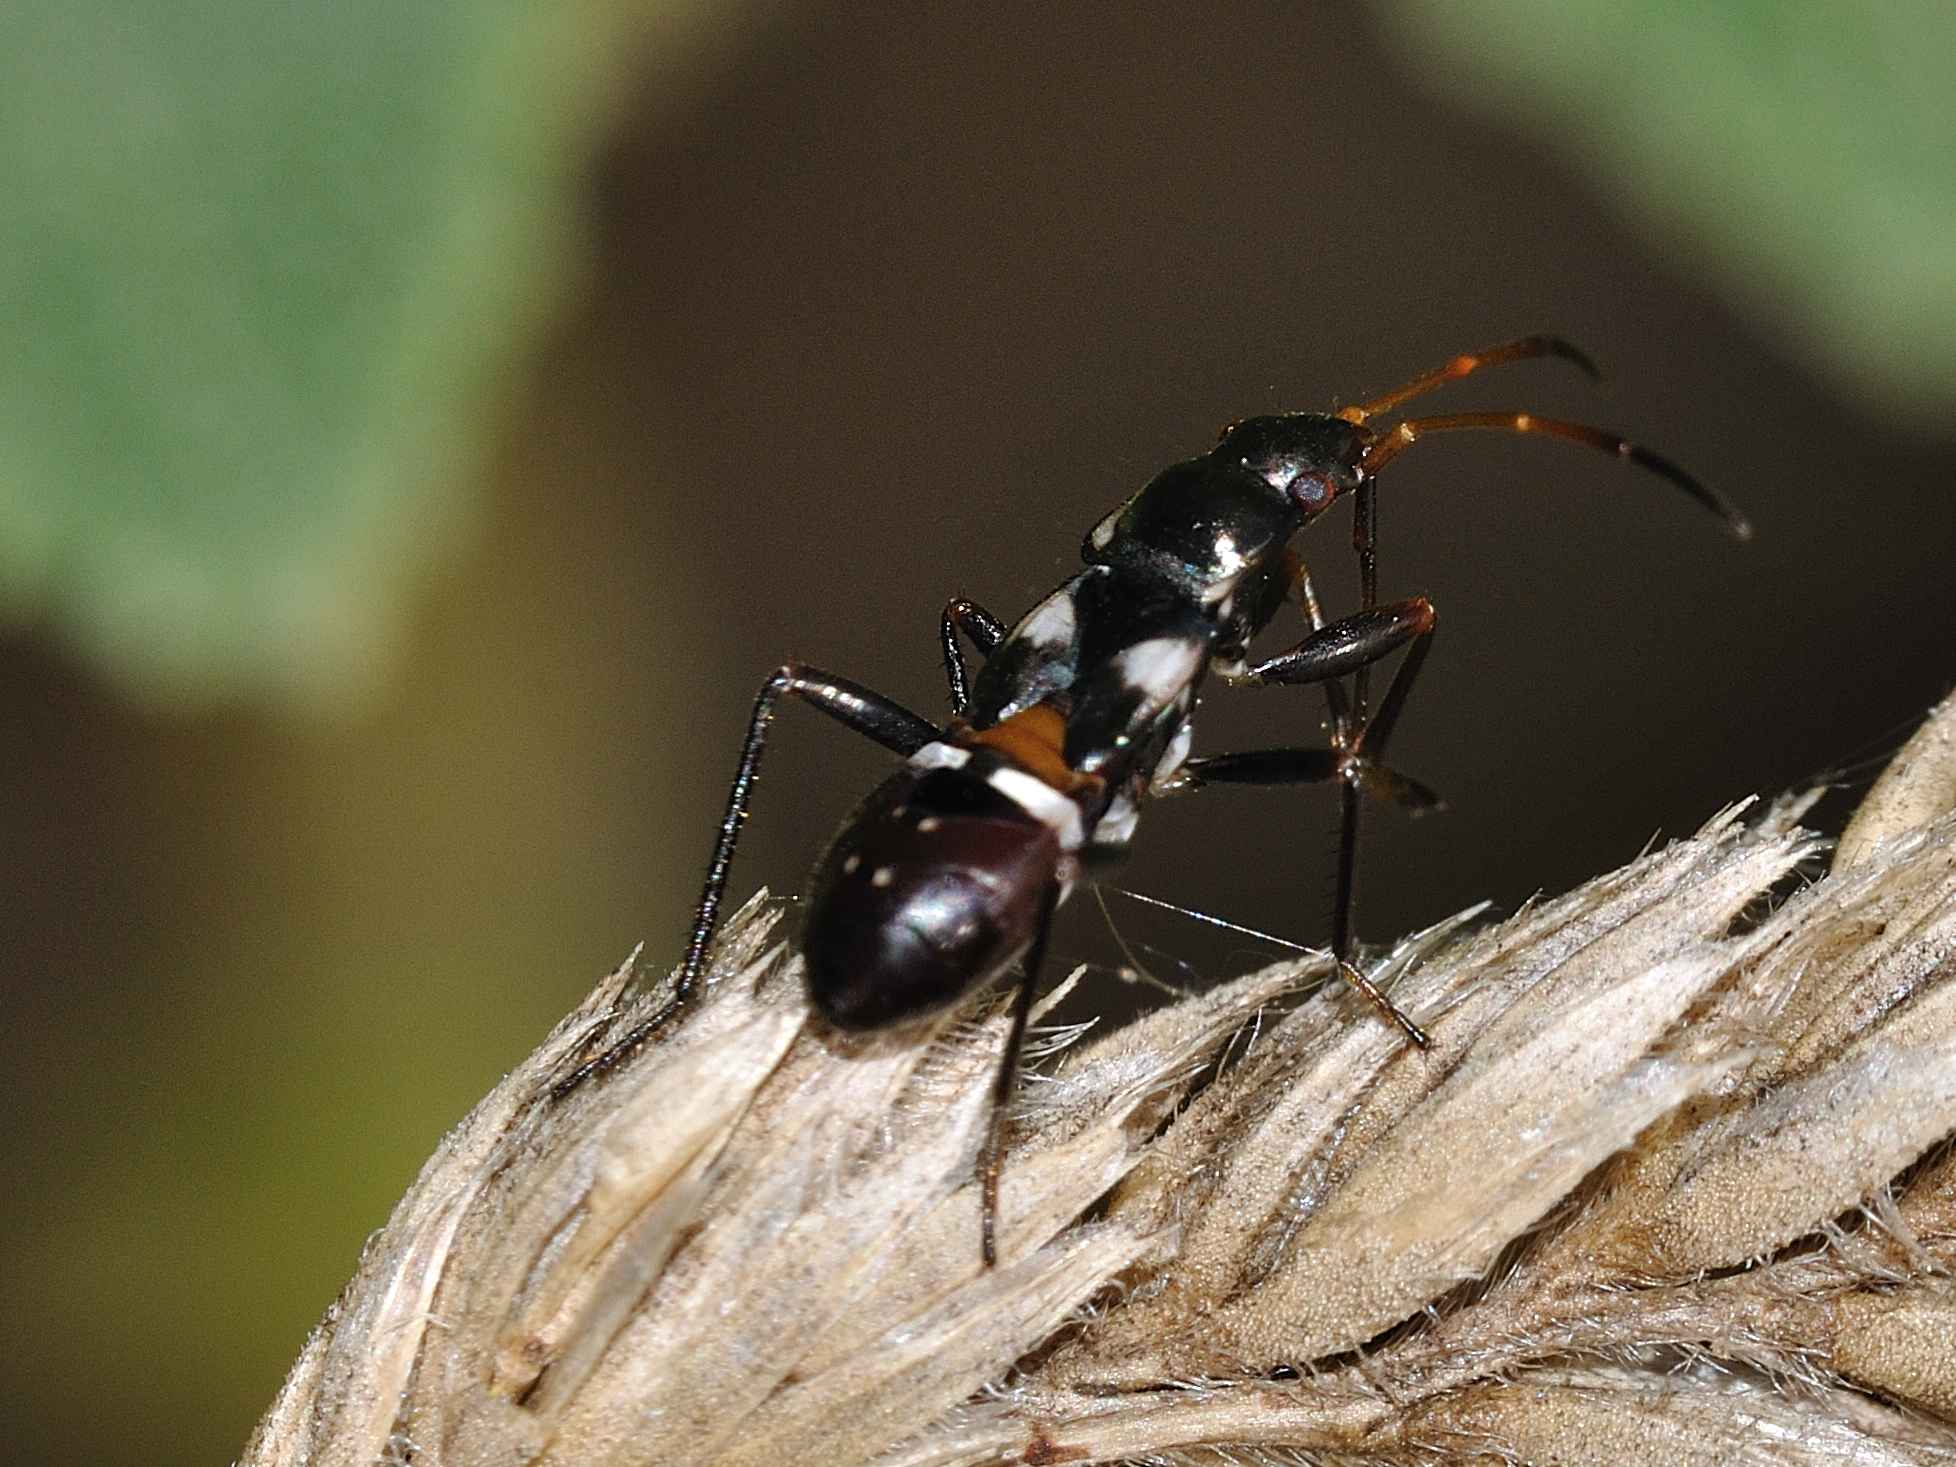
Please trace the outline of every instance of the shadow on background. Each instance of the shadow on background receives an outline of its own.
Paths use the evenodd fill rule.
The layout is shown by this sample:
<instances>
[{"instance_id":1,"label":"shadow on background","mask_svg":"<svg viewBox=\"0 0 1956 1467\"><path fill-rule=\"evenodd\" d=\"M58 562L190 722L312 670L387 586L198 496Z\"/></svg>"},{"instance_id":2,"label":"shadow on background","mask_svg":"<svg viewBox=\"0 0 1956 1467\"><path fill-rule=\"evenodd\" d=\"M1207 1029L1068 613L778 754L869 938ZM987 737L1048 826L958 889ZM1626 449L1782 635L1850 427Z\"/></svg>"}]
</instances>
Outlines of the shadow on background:
<instances>
[{"instance_id":1,"label":"shadow on background","mask_svg":"<svg viewBox=\"0 0 1956 1467\"><path fill-rule=\"evenodd\" d=\"M1238 2L1188 25L1134 17L1115 29L1042 6L912 14L817 6L769 21L727 57L697 106L625 117L589 178L595 266L491 432L490 506L466 555L425 588L402 677L371 710L336 724L241 712L165 718L132 706L27 633L3 645L5 859L9 1224L0 1301L12 1323L16 1461L211 1462L236 1449L357 1252L441 1132L635 941L674 956L752 691L780 656L803 655L935 714L945 707L933 638L943 600L965 593L1012 617L1071 569L1085 528L1162 465L1203 449L1226 418L1360 398L1464 349L1541 328L1574 336L1613 370L1605 396L1547 364L1512 368L1450 392L1447 406L1520 406L1619 426L1714 479L1759 525L1743 549L1662 485L1553 444L1439 439L1397 462L1381 496L1384 594L1430 593L1443 625L1394 761L1450 797L1444 819L1370 824L1360 927L1378 940L1487 896L1506 909L1690 829L1733 796L1796 785L1893 745L1949 683L1956 608L1948 589L1956 451L1842 404L1720 304L1698 259L1666 252L1623 220L1610 184L1413 92L1348 13ZM1322 939L1333 830L1329 795L1220 792L1150 811L1128 884L1305 942ZM883 763L877 750L794 710L785 716L733 887L788 888ZM1314 737L1314 696L1211 691L1198 743L1212 749ZM1219 978L1261 955L1116 906L1165 977ZM1090 902L1066 913L1053 966L1117 957ZM1343 520L1305 545L1340 604L1352 595Z\"/></svg>"}]
</instances>

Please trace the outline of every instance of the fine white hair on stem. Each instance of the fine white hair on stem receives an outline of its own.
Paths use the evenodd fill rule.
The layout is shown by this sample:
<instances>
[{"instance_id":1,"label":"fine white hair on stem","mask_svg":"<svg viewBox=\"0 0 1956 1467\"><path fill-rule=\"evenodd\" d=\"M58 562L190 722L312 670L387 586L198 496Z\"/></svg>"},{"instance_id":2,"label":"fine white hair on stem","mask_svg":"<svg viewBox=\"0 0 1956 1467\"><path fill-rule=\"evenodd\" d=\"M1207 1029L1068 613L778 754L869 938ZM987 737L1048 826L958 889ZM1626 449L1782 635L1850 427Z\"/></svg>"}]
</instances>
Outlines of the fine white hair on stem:
<instances>
[{"instance_id":1,"label":"fine white hair on stem","mask_svg":"<svg viewBox=\"0 0 1956 1467\"><path fill-rule=\"evenodd\" d=\"M1466 913L1405 941L1376 971L1433 1038L1422 1052L1376 1021L1310 955L1219 984L1107 1033L1077 1023L1045 1032L1010 1118L996 1269L980 1265L974 1164L1008 1012L992 995L926 1033L844 1038L813 1021L771 905L758 897L725 923L704 995L678 1024L610 1074L554 1100L551 1085L660 1000L629 963L605 981L449 1135L363 1256L247 1448L245 1463L478 1467L824 1463L909 1467L1068 1462L1946 1463L1956 1459L1956 782L1956 713L1946 704L1868 799L1831 874L1813 874L1821 841L1798 826L1810 800L1724 810L1696 833L1496 924Z\"/></svg>"}]
</instances>

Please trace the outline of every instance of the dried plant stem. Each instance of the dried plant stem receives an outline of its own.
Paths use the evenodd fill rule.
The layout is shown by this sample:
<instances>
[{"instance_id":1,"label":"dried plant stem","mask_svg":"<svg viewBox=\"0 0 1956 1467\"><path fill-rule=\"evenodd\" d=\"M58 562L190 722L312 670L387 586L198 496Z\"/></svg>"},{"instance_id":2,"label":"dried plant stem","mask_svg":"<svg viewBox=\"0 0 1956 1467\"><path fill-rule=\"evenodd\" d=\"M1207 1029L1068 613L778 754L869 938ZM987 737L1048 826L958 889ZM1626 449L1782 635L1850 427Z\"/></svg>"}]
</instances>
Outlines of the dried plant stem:
<instances>
[{"instance_id":1,"label":"dried plant stem","mask_svg":"<svg viewBox=\"0 0 1956 1467\"><path fill-rule=\"evenodd\" d=\"M1699 833L1495 926L1458 919L1408 941L1380 971L1434 1040L1423 1053L1355 1012L1318 959L1257 972L1052 1056L1027 1081L1012 1119L997 1269L978 1267L973 1163L1005 1013L989 1002L932 1035L849 1043L808 1019L794 958L770 936L775 910L758 899L726 924L704 1001L675 1030L601 1082L552 1101L551 1083L660 1000L621 968L456 1128L374 1240L246 1451L249 1464L767 1464L806 1461L928 1467L1009 1462L1956 1462L1956 759L1956 712L1945 704L1864 806L1832 874L1798 822L1808 802L1720 814Z\"/></svg>"}]
</instances>

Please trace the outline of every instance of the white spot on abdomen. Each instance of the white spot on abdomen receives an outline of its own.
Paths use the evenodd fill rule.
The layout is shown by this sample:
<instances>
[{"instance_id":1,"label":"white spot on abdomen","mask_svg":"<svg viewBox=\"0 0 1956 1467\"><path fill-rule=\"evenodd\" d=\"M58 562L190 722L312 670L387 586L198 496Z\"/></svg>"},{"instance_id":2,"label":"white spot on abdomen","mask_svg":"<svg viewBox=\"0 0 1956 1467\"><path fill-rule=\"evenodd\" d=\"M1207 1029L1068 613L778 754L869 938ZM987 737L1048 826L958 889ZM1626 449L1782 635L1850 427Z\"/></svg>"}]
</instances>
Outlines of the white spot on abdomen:
<instances>
[{"instance_id":1,"label":"white spot on abdomen","mask_svg":"<svg viewBox=\"0 0 1956 1467\"><path fill-rule=\"evenodd\" d=\"M962 768L970 759L970 751L939 741L933 741L918 749L908 760L911 767L921 770Z\"/></svg>"},{"instance_id":2,"label":"white spot on abdomen","mask_svg":"<svg viewBox=\"0 0 1956 1467\"><path fill-rule=\"evenodd\" d=\"M993 770L986 779L993 789L1004 795L1052 831L1063 853L1077 851L1084 840L1083 823L1079 807L1073 800L1032 774L1007 766Z\"/></svg>"}]
</instances>

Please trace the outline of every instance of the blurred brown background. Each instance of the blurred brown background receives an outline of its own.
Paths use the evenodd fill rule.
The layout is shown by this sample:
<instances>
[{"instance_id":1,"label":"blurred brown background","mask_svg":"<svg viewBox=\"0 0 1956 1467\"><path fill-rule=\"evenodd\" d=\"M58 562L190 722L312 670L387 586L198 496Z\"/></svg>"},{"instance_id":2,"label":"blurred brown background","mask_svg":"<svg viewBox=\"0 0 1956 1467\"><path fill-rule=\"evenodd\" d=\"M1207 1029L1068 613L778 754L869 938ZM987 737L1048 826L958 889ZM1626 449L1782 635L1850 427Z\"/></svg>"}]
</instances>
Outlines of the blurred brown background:
<instances>
[{"instance_id":1,"label":"blurred brown background","mask_svg":"<svg viewBox=\"0 0 1956 1467\"><path fill-rule=\"evenodd\" d=\"M1159 467L1205 447L1226 418L1357 399L1467 348L1546 328L1588 344L1612 369L1604 395L1551 365L1513 367L1448 393L1446 407L1518 405L1621 427L1717 481L1758 523L1747 548L1659 483L1562 446L1479 437L1436 440L1395 464L1381 503L1385 594L1431 593L1443 626L1395 760L1451 797L1445 818L1370 824L1360 926L1378 940L1487 896L1506 909L1691 828L1732 796L1796 785L1890 749L1951 681L1956 458L1943 425L1853 406L1778 349L1773 323L1734 314L1703 260L1631 221L1610 179L1413 88L1361 12L1237 1L1194 23L1172 9L1117 19L1042 5L915 10L813 5L749 24L701 65L696 94L640 96L591 163L581 201L594 255L579 294L533 351L487 438L489 500L470 545L420 592L400 676L370 709L316 722L250 709L161 715L127 700L30 627L0 641L0 844L7 867L4 1311L13 1461L213 1462L236 1450L356 1253L441 1132L632 944L675 955L754 686L785 653L861 678L925 712L943 710L935 616L953 592L1012 617L1074 566L1081 532ZM1150 811L1128 885L1305 942L1322 939L1334 813L1327 794L1219 792ZM784 717L734 885L788 887L885 760L876 749L793 709ZM1316 696L1211 692L1200 738L1209 750L1314 736ZM1110 901L1165 977L1218 977L1259 951ZM1066 912L1054 966L1117 956L1090 901ZM1343 517L1309 546L1340 604L1351 591Z\"/></svg>"}]
</instances>

